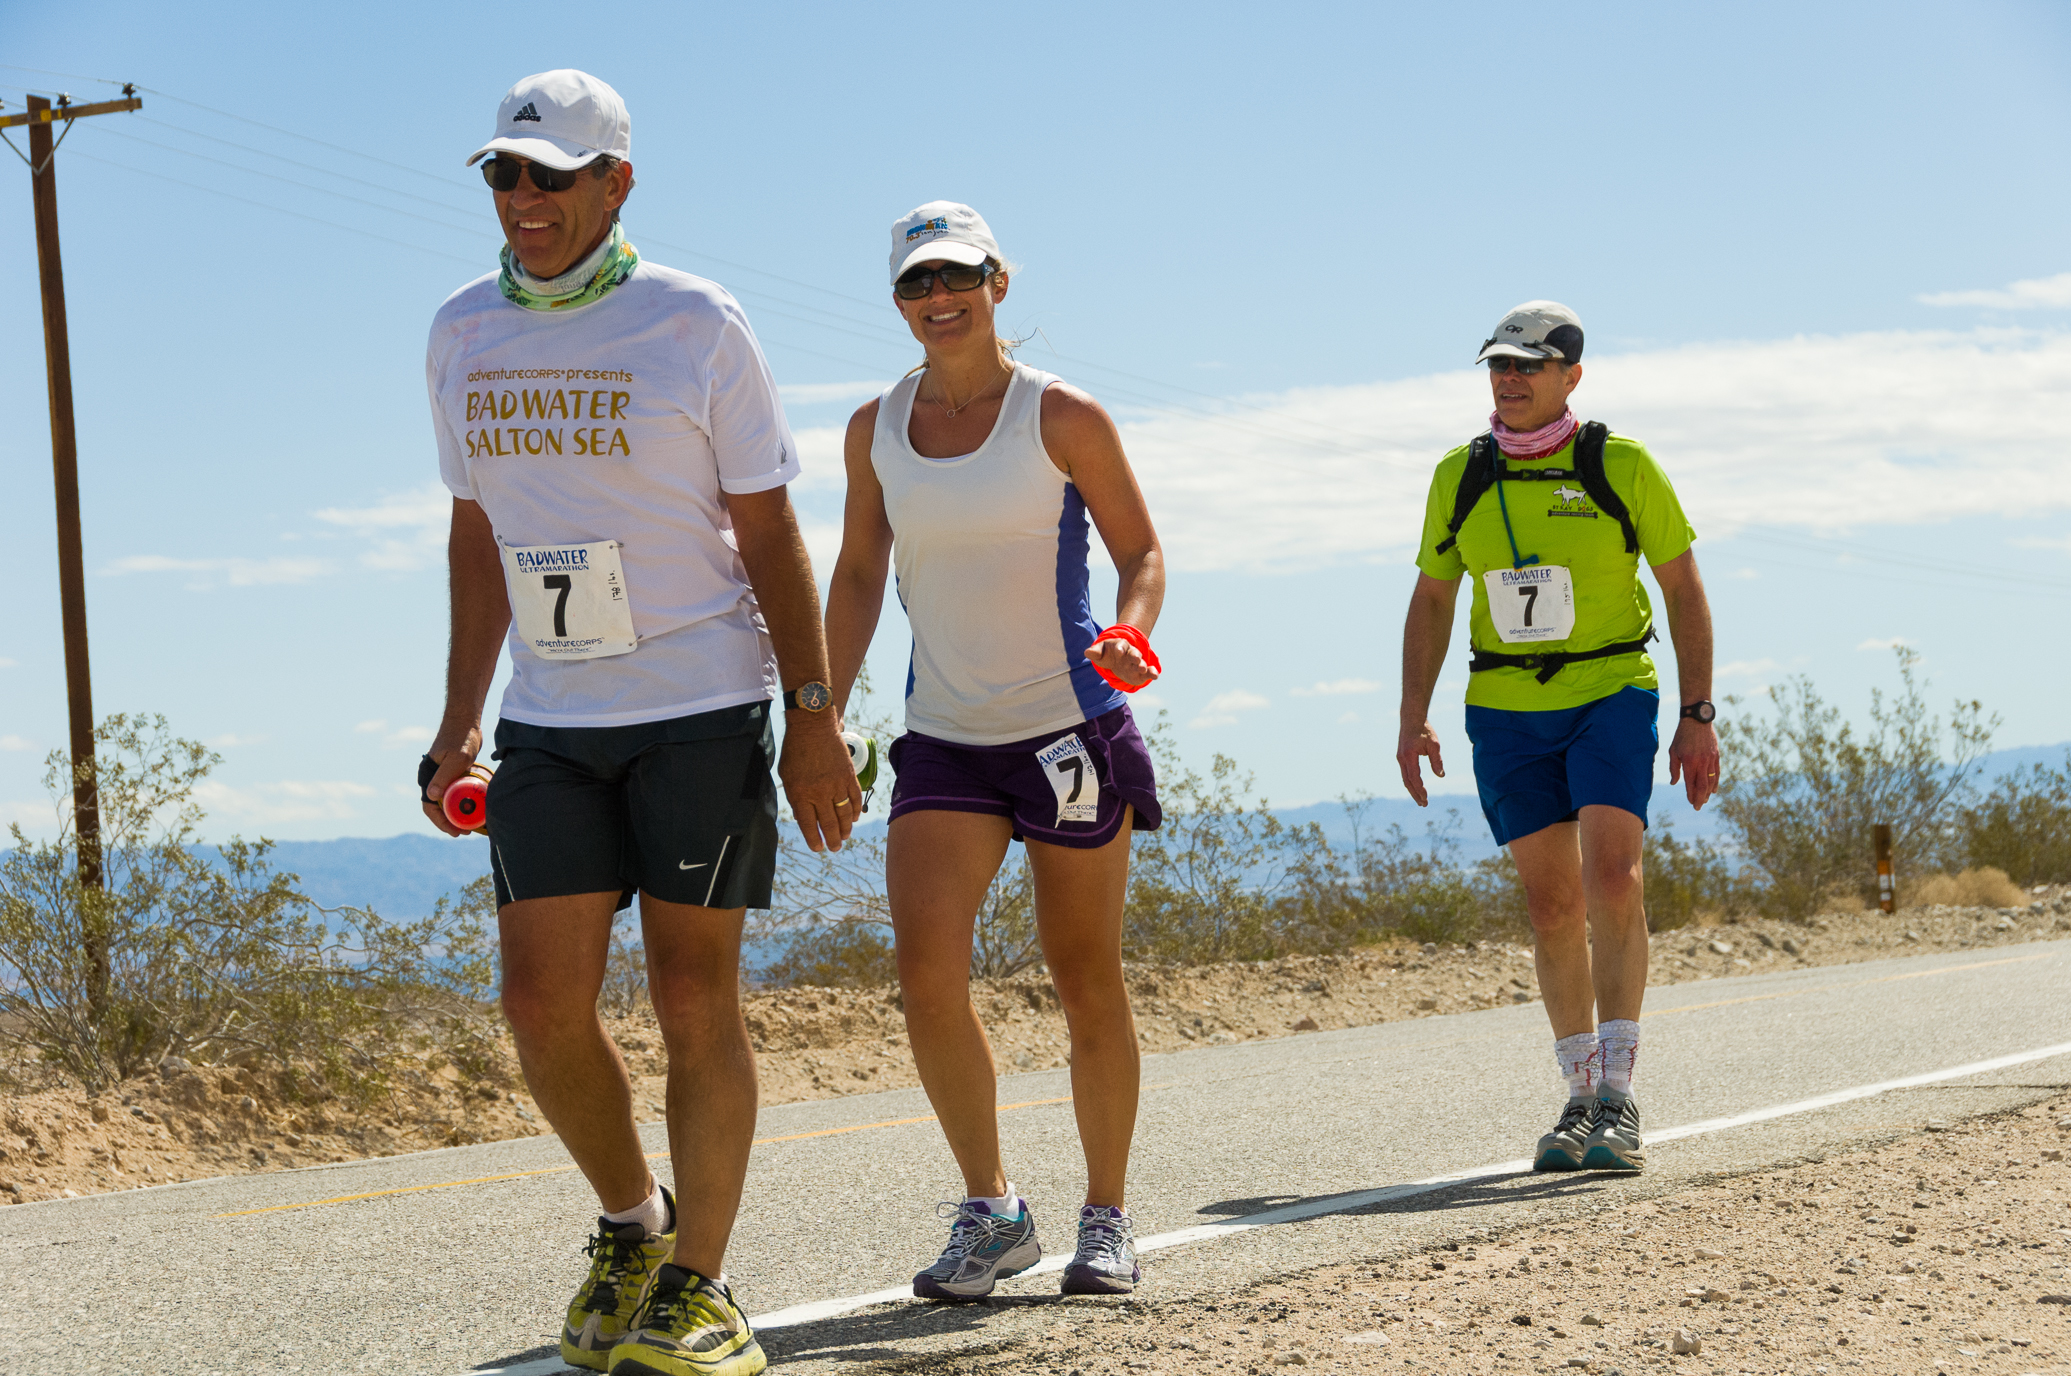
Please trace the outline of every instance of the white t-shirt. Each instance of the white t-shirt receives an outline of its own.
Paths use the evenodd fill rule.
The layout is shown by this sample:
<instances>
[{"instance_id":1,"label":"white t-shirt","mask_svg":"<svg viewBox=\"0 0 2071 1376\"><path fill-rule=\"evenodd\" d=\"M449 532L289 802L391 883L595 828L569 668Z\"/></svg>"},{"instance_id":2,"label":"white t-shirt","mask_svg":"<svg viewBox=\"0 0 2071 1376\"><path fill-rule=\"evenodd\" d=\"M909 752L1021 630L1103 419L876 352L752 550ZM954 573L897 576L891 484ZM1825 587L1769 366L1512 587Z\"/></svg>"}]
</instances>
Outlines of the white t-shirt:
<instances>
[{"instance_id":1,"label":"white t-shirt","mask_svg":"<svg viewBox=\"0 0 2071 1376\"><path fill-rule=\"evenodd\" d=\"M509 641L513 670L500 715L541 726L605 726L661 720L767 699L778 690L773 658L721 494L765 492L798 477L797 454L770 370L740 306L717 284L642 260L628 279L598 301L566 312L534 312L506 301L492 272L458 291L439 309L431 329L426 368L443 481L456 496L480 503L504 549L617 542L637 649L596 658L543 659L514 625Z\"/></svg>"}]
</instances>

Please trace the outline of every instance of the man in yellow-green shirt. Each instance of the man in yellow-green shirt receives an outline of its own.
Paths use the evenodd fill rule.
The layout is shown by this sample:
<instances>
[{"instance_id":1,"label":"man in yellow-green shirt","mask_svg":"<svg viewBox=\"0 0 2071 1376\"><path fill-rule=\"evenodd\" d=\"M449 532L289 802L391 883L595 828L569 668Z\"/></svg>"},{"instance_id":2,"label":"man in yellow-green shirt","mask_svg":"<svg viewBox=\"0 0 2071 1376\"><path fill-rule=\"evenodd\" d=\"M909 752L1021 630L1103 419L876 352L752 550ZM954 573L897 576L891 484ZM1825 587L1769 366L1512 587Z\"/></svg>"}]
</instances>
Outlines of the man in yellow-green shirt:
<instances>
[{"instance_id":1,"label":"man in yellow-green shirt","mask_svg":"<svg viewBox=\"0 0 2071 1376\"><path fill-rule=\"evenodd\" d=\"M1428 719L1430 700L1447 650L1460 578L1473 578L1466 722L1482 806L1495 839L1509 848L1527 894L1539 977L1569 1102L1534 1154L1535 1170L1640 1170L1646 1158L1632 1081L1648 955L1641 858L1658 741L1659 676L1645 645L1656 637L1652 607L1637 570L1642 558L1654 569L1676 654L1682 710L1669 751L1670 777L1700 809L1716 788L1719 755L1709 702L1713 634L1689 524L1660 465L1639 442L1576 421L1568 400L1582 379L1583 330L1574 312L1555 302L1534 300L1508 313L1482 347L1495 405L1488 433L1444 456L1430 488L1405 634L1398 762L1405 786L1420 806L1429 805L1421 762L1444 774L1440 742Z\"/></svg>"}]
</instances>

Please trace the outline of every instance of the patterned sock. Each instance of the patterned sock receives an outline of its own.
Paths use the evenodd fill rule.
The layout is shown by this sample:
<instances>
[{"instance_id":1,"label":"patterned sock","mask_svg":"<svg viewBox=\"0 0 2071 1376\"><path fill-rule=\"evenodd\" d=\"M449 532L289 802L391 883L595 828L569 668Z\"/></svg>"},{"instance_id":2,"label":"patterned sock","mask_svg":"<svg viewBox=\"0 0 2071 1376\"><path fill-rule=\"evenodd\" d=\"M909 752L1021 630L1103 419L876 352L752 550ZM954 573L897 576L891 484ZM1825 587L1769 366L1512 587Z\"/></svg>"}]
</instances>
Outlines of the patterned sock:
<instances>
[{"instance_id":1,"label":"patterned sock","mask_svg":"<svg viewBox=\"0 0 2071 1376\"><path fill-rule=\"evenodd\" d=\"M1603 1085L1621 1094L1630 1094L1640 1036L1639 1023L1634 1020L1606 1020L1600 1024L1598 1034L1602 1049Z\"/></svg>"},{"instance_id":2,"label":"patterned sock","mask_svg":"<svg viewBox=\"0 0 2071 1376\"><path fill-rule=\"evenodd\" d=\"M648 1199L632 1209L616 1213L606 1212L602 1216L613 1224L639 1222L651 1237L661 1236L672 1230L674 1221L671 1217L661 1187L657 1181Z\"/></svg>"},{"instance_id":3,"label":"patterned sock","mask_svg":"<svg viewBox=\"0 0 2071 1376\"><path fill-rule=\"evenodd\" d=\"M1557 1039L1555 1050L1561 1072L1568 1085L1571 1099L1584 1099L1594 1097L1599 1079L1602 1065L1598 1033L1590 1032Z\"/></svg>"}]
</instances>

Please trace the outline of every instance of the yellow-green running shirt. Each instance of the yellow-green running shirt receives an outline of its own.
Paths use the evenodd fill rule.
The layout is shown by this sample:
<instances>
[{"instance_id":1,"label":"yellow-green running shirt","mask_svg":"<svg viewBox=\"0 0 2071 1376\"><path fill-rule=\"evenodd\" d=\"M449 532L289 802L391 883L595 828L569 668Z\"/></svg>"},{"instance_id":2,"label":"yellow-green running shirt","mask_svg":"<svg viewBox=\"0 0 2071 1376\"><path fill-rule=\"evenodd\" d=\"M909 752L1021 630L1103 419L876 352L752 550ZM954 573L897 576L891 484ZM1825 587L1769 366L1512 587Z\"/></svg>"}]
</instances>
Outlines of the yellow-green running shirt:
<instances>
[{"instance_id":1,"label":"yellow-green running shirt","mask_svg":"<svg viewBox=\"0 0 2071 1376\"><path fill-rule=\"evenodd\" d=\"M1469 453L1467 444L1450 451L1438 465L1430 488L1417 564L1429 576L1449 583L1468 573L1473 591L1469 636L1474 647L1494 653L1518 655L1549 651L1582 651L1641 637L1652 623L1651 603L1637 572L1640 557L1657 566L1680 556L1696 538L1665 472L1641 443L1612 434L1605 444L1605 473L1612 488L1626 502L1641 548L1638 556L1626 552L1621 525L1581 492L1579 480L1502 482L1519 553L1571 571L1575 624L1565 639L1505 644L1491 619L1485 573L1514 566L1511 547L1495 488L1483 495L1461 528L1457 544L1442 554L1434 550L1444 538ZM1540 684L1534 671L1506 666L1471 674L1465 700L1469 705L1508 710L1541 711L1571 708L1606 697L1630 685L1658 691L1659 679L1651 655L1639 652L1565 666L1548 684ZM1531 461L1530 468L1573 468L1573 442L1553 455Z\"/></svg>"}]
</instances>

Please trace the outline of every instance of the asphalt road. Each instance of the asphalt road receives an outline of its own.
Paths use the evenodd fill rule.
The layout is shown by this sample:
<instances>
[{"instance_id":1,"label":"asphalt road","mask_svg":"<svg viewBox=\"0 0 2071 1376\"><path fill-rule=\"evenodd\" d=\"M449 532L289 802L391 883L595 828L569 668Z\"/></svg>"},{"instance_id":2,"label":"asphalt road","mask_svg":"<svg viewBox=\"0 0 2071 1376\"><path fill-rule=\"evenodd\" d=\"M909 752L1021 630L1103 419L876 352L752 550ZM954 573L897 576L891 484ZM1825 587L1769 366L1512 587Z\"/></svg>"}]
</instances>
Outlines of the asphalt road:
<instances>
[{"instance_id":1,"label":"asphalt road","mask_svg":"<svg viewBox=\"0 0 2071 1376\"><path fill-rule=\"evenodd\" d=\"M1650 992L1637 1088L1654 1143L1645 1175L1532 1177L1520 1162L1561 1102L1542 1011L1536 1004L1148 1057L1130 1200L1140 1235L1172 1240L1146 1256L1146 1297L1213 1292L1325 1262L1398 1254L1463 1234L1673 1189L1688 1179L1797 1159L1927 1122L2027 1104L2071 1082L2071 943L2057 942L1689 983ZM585 1266L579 1248L597 1206L551 1137L6 1208L0 1212L0 1277L20 1319L0 1334L0 1368L12 1373L489 1372L554 1373L559 1315ZM879 1356L1014 1340L1055 1321L1055 1274L1017 1277L996 1304L960 1307L832 1304L900 1286L937 1251L945 1232L933 1204L958 1192L957 1176L918 1090L765 1108L728 1275L778 1360L804 1371ZM1068 1249L1082 1179L1063 1071L1006 1078L1001 1122L1011 1171L1035 1209L1047 1250ZM1458 1183L1394 1188L1454 1175Z\"/></svg>"}]
</instances>

